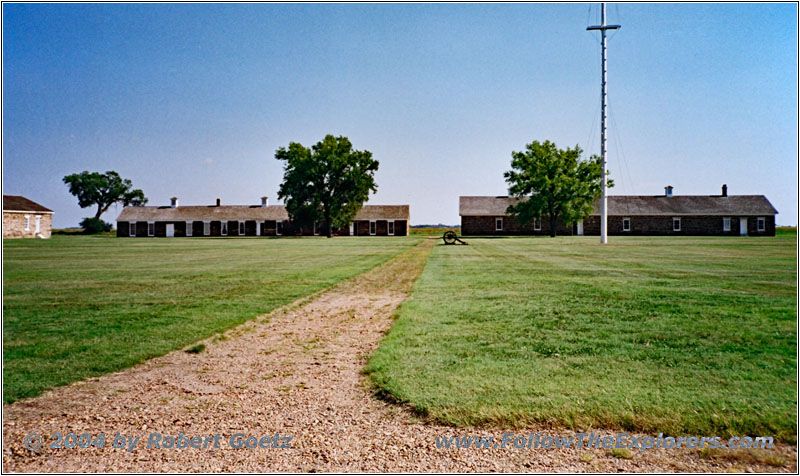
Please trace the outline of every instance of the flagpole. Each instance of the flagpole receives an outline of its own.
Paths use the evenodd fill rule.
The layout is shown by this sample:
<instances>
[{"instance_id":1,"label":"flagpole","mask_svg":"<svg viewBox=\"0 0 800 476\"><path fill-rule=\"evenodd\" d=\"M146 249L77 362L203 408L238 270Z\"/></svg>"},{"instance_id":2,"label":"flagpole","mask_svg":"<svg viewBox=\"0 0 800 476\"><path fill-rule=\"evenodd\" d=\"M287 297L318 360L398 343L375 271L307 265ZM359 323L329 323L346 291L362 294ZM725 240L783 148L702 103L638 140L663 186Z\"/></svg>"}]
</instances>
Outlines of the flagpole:
<instances>
[{"instance_id":1,"label":"flagpole","mask_svg":"<svg viewBox=\"0 0 800 476\"><path fill-rule=\"evenodd\" d=\"M606 25L606 3L601 3L601 25L588 27L587 30L597 30L601 31L602 59L601 94L602 107L601 105L601 160L602 166L601 189L601 203L600 201L601 215L600 231L601 237L601 244L607 244L607 133L607 30L612 30L619 29L621 25Z\"/></svg>"}]
</instances>

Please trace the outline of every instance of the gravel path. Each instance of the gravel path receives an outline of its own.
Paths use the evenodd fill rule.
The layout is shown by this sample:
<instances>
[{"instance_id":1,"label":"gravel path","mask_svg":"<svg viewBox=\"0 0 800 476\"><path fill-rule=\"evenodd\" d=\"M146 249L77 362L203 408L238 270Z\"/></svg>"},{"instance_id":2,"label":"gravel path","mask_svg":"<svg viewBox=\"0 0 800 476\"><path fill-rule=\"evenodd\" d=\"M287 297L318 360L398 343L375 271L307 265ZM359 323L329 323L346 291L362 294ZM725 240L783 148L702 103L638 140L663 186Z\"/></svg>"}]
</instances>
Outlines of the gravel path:
<instances>
[{"instance_id":1,"label":"gravel path","mask_svg":"<svg viewBox=\"0 0 800 476\"><path fill-rule=\"evenodd\" d=\"M773 451L720 453L704 457L696 450L654 450L632 453L630 459L614 456L606 449L581 450L489 449L436 449L436 436L502 436L506 431L518 434L575 435L567 430L540 428L505 430L501 428L457 429L421 423L403 409L373 399L360 369L392 323L392 313L408 294L436 240L427 241L374 270L227 332L224 339L208 339L206 351L194 355L179 350L122 372L80 382L4 407L3 436L3 471L8 472L393 472L522 472L545 471L609 472L626 471L672 472L679 471L797 471L796 446L781 445ZM174 436L180 434L207 437L220 434L219 449L210 441L207 448L146 448L150 433ZM54 432L106 434L105 447L48 449ZM230 448L229 438L238 432L257 437L280 435L279 446L288 442L291 448ZM23 437L31 431L45 436L46 447L33 452L23 445ZM133 451L111 447L116 434L141 438Z\"/></svg>"}]
</instances>

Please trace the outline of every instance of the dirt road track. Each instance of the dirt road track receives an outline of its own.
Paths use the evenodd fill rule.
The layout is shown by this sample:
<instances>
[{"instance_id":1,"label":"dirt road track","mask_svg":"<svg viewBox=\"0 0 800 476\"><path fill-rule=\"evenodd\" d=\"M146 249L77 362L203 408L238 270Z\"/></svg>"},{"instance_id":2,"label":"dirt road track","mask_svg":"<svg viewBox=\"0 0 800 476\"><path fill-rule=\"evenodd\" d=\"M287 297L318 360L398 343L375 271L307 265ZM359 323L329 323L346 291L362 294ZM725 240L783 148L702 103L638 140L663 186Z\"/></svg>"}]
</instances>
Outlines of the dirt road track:
<instances>
[{"instance_id":1,"label":"dirt road track","mask_svg":"<svg viewBox=\"0 0 800 476\"><path fill-rule=\"evenodd\" d=\"M503 432L569 435L574 432L541 428L515 429L456 429L418 422L408 411L373 399L360 372L370 354L391 325L393 312L407 296L436 240L427 240L382 266L324 292L229 331L224 339L208 339L206 351L195 355L177 351L122 372L80 382L4 407L3 442L3 469L7 472L103 472L122 471L151 472L405 472L668 471L796 471L796 446L782 445L765 457L754 458L751 454L721 454L708 460L695 450L654 450L633 454L631 459L613 457L608 450L436 449L435 436L502 436ZM23 444L24 435L33 432L49 437L52 432L106 434L105 448L28 450ZM145 440L151 434L203 436L221 434L221 448L147 449ZM237 432L255 436L290 436L292 449L231 449L227 439ZM134 451L110 447L115 433L142 438Z\"/></svg>"}]
</instances>

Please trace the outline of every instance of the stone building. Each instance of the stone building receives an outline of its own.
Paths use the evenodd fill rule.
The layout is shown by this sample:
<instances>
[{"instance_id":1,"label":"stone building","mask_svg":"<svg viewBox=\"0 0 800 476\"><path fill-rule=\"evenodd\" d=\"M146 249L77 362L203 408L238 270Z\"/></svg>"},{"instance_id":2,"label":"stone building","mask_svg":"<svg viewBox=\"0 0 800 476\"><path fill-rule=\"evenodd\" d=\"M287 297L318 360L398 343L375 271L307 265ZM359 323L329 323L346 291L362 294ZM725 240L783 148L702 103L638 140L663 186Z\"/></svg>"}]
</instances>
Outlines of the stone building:
<instances>
[{"instance_id":1,"label":"stone building","mask_svg":"<svg viewBox=\"0 0 800 476\"><path fill-rule=\"evenodd\" d=\"M50 238L52 230L52 221L53 211L37 203L22 196L10 195L3 195L3 238Z\"/></svg>"},{"instance_id":2,"label":"stone building","mask_svg":"<svg viewBox=\"0 0 800 476\"><path fill-rule=\"evenodd\" d=\"M325 234L321 224L315 224L311 229L300 229L291 222L284 205L268 205L268 197L261 197L261 205L222 205L218 198L215 205L180 206L177 198L172 198L170 206L153 206L125 207L117 218L117 237L191 237L214 236L292 236ZM408 236L410 215L408 205L364 205L358 212L348 227L334 230L334 234L341 236L355 235L360 236Z\"/></svg>"},{"instance_id":3,"label":"stone building","mask_svg":"<svg viewBox=\"0 0 800 476\"><path fill-rule=\"evenodd\" d=\"M661 235L774 236L776 210L764 195L728 195L727 186L723 185L720 195L697 195L685 196L673 195L671 186L666 186L664 195L652 196L608 196L608 235ZM550 235L549 219L536 219L531 223L520 223L506 212L509 205L516 204L521 199L509 197L461 196L459 206L463 235ZM576 223L558 223L557 230L558 235L600 235L600 215L599 206L596 202L593 213Z\"/></svg>"}]
</instances>

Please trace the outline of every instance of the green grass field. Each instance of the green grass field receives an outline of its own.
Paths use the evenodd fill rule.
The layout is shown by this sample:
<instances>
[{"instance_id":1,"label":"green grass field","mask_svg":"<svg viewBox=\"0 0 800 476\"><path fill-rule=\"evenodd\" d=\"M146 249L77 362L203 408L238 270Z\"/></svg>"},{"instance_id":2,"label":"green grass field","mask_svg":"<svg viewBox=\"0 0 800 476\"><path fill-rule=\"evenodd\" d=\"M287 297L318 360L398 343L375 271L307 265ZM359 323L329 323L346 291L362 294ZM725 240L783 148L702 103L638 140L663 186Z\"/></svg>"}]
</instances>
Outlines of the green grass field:
<instances>
[{"instance_id":1,"label":"green grass field","mask_svg":"<svg viewBox=\"0 0 800 476\"><path fill-rule=\"evenodd\" d=\"M765 435L793 442L797 431L796 290L795 234L767 238L611 237L609 245L600 246L596 237L471 238L468 246L436 246L411 296L398 311L398 319L365 369L380 395L407 404L432 420L457 425L497 424L519 426L537 422L583 429L597 426L657 433L700 435Z\"/></svg>"},{"instance_id":2,"label":"green grass field","mask_svg":"<svg viewBox=\"0 0 800 476\"><path fill-rule=\"evenodd\" d=\"M120 369L185 346L374 267L419 242L419 238L298 238L268 239L258 238L204 239L124 239L82 236L55 236L49 240L4 240L3 325L3 401L8 402L36 395L45 389Z\"/></svg>"}]
</instances>

